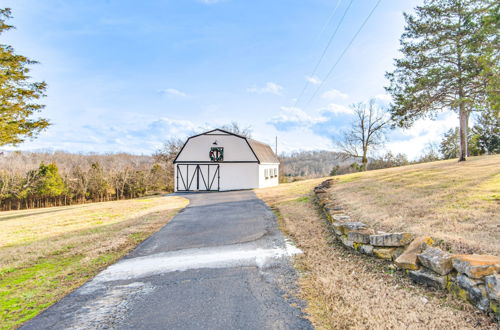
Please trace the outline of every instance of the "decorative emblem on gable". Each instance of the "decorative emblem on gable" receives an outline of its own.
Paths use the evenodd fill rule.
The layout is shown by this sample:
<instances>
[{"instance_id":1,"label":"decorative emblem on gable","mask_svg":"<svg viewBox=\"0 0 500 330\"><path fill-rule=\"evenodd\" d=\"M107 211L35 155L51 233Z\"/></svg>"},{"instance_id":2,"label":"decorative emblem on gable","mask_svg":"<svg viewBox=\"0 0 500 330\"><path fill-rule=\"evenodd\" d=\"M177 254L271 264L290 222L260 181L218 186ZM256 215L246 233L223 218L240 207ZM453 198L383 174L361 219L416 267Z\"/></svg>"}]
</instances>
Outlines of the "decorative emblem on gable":
<instances>
[{"instance_id":1,"label":"decorative emblem on gable","mask_svg":"<svg viewBox=\"0 0 500 330\"><path fill-rule=\"evenodd\" d=\"M223 161L224 153L224 148L222 147L211 147L209 154L211 162L221 162Z\"/></svg>"}]
</instances>

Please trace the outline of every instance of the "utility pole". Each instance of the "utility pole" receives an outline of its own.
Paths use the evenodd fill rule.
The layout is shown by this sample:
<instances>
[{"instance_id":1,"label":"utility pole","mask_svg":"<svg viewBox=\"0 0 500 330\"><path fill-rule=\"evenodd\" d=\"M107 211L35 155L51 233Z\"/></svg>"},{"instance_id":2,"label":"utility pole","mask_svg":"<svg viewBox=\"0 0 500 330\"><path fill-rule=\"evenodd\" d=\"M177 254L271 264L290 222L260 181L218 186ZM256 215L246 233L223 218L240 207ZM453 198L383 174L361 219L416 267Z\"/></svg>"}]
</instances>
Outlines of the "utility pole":
<instances>
[{"instance_id":1,"label":"utility pole","mask_svg":"<svg viewBox=\"0 0 500 330\"><path fill-rule=\"evenodd\" d=\"M275 153L277 157L278 155L278 139L276 135L275 140Z\"/></svg>"}]
</instances>

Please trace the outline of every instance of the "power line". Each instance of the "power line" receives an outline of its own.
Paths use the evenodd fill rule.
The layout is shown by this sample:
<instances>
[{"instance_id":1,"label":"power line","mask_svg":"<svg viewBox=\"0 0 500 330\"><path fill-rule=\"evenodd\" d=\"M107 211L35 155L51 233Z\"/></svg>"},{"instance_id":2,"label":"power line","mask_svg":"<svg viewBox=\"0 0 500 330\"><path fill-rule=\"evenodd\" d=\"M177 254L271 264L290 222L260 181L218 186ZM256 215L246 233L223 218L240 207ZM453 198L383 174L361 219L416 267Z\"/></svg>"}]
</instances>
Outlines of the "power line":
<instances>
[{"instance_id":1,"label":"power line","mask_svg":"<svg viewBox=\"0 0 500 330\"><path fill-rule=\"evenodd\" d=\"M354 0L350 0L350 1L336 27L333 33L330 37L326 46L323 51L312 72L311 77L315 77L314 76L319 66L325 55L340 27L346 16L346 15L350 8ZM307 80L293 107L296 107L297 105L304 93L307 88L309 82ZM334 14L337 9L340 2L341 1L339 1L336 8L334 10Z\"/></svg>"},{"instance_id":2,"label":"power line","mask_svg":"<svg viewBox=\"0 0 500 330\"><path fill-rule=\"evenodd\" d=\"M318 40L323 33L327 27L332 22L335 15L339 6L342 1L343 0L338 0L336 5L334 9L323 26L321 30L316 38L316 42Z\"/></svg>"},{"instance_id":3,"label":"power line","mask_svg":"<svg viewBox=\"0 0 500 330\"><path fill-rule=\"evenodd\" d=\"M312 100L317 94L323 85L325 81L329 78L331 74L343 57L354 41L368 21L382 0L378 0L374 7L372 9L350 41L337 60L328 72L327 74L308 101L306 105L307 106L309 105Z\"/></svg>"},{"instance_id":4,"label":"power line","mask_svg":"<svg viewBox=\"0 0 500 330\"><path fill-rule=\"evenodd\" d=\"M326 53L332 42L338 31L340 26L344 20L344 19L354 0L350 0L350 1L339 22L336 27L336 28L330 38L323 52L315 66L313 72L311 75L313 77Z\"/></svg>"},{"instance_id":5,"label":"power line","mask_svg":"<svg viewBox=\"0 0 500 330\"><path fill-rule=\"evenodd\" d=\"M354 0L350 0L350 1L343 14L333 33L330 37L326 46L323 51L312 72L310 76L313 78L318 68L333 40L338 31L340 26L344 20L344 19ZM294 107L296 107L303 95L310 81L306 81L302 90L295 102ZM337 4L337 6L334 10L334 13L335 12L338 6ZM339 1L338 5L341 2Z\"/></svg>"}]
</instances>

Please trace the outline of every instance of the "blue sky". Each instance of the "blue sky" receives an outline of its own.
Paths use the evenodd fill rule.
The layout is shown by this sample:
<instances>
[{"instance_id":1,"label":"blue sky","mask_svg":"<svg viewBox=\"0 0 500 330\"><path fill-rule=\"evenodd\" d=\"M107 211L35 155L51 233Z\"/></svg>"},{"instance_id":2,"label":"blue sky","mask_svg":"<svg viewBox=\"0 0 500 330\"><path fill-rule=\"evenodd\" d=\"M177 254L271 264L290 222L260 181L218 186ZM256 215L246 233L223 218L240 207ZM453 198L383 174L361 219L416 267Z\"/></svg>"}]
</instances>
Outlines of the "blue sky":
<instances>
[{"instance_id":1,"label":"blue sky","mask_svg":"<svg viewBox=\"0 0 500 330\"><path fill-rule=\"evenodd\" d=\"M17 28L2 35L2 43L10 44L20 53L41 62L33 68L33 79L46 81L49 85L43 114L54 124L36 140L24 143L16 148L26 150L46 149L79 152L129 152L148 155L170 137L183 138L193 133L234 121L252 128L254 138L270 143L278 136L280 151L324 149L335 150L332 140L351 120L348 105L375 97L382 105L389 101L383 87L387 84L383 73L392 68L393 59L398 53L399 38L404 26L402 12L409 11L422 1L383 0L328 79L324 78L375 4L375 0L353 0L340 27L314 77L309 76L351 0L254 0L162 0L130 1L120 0L6 0L1 4L12 8L14 17L10 22ZM386 149L416 157L428 142L437 140L444 131L458 124L454 114L444 113L435 121L423 120L410 130L394 130ZM296 101L308 78L310 82L302 97ZM320 85L316 97L311 97Z\"/></svg>"}]
</instances>

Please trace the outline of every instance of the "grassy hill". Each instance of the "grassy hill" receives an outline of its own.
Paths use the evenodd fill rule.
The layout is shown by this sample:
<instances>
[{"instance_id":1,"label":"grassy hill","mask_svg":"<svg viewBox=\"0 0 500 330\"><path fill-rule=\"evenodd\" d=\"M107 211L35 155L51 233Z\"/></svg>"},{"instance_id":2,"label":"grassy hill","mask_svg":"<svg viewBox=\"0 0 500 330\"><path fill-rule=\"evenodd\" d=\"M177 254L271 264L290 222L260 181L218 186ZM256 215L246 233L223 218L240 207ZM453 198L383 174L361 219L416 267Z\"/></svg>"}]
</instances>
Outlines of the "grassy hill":
<instances>
[{"instance_id":1,"label":"grassy hill","mask_svg":"<svg viewBox=\"0 0 500 330\"><path fill-rule=\"evenodd\" d=\"M125 254L171 219L176 212L188 203L182 198L170 196L142 198L129 200L29 210L0 212L0 328L15 327L55 302ZM309 275L301 279L302 297L315 304L309 304L308 310L315 324L320 327L335 323L342 327L385 323L394 327L420 320L430 327L458 327L462 324L488 326L488 321L473 311L469 305L455 302L439 293L429 296L423 288L414 288L405 280L389 276L383 263L367 264L363 257L331 246L327 232L316 212L310 197L313 187L327 178L294 182L274 187L256 190L257 195L279 211L282 229L291 234L307 256L297 265ZM343 204L352 216L382 230L402 230L431 235L449 242L449 248L458 251L500 254L500 155L494 156L472 157L464 164L451 160L337 176L333 189L336 199ZM373 292L381 293L391 299L381 298ZM343 261L348 259L353 263L348 266Z\"/></svg>"},{"instance_id":2,"label":"grassy hill","mask_svg":"<svg viewBox=\"0 0 500 330\"><path fill-rule=\"evenodd\" d=\"M156 197L68 206L16 211L0 212L0 329L12 328L33 317L42 310L54 303L92 277L98 272L127 253L137 245L168 222L180 209L187 205L187 199L172 196Z\"/></svg>"},{"instance_id":3,"label":"grassy hill","mask_svg":"<svg viewBox=\"0 0 500 330\"><path fill-rule=\"evenodd\" d=\"M295 261L300 272L299 287L301 297L307 301L306 311L314 326L321 329L340 328L381 328L403 328L411 324L413 328L473 328L496 329L497 325L492 319L476 311L472 305L457 299L445 291L432 291L414 284L406 277L383 261L374 259L346 249L336 241L332 241L331 234L313 202L312 188L327 178L302 181L256 190L257 195L275 210L279 217L282 230L292 237L304 254ZM500 156L472 157L464 163L459 163L455 160L443 161L337 176L333 177L336 181L333 187L335 199L343 204L353 218L368 223L374 228L390 230L403 230L430 235L450 243L446 247L454 251L487 252L500 255Z\"/></svg>"},{"instance_id":4,"label":"grassy hill","mask_svg":"<svg viewBox=\"0 0 500 330\"><path fill-rule=\"evenodd\" d=\"M500 256L500 154L491 156L472 157L463 163L459 163L455 160L442 161L341 176L333 189L336 197L356 218L381 230L394 231L405 230L419 234L430 234L447 242L453 251L468 253L491 253Z\"/></svg>"},{"instance_id":5,"label":"grassy hill","mask_svg":"<svg viewBox=\"0 0 500 330\"><path fill-rule=\"evenodd\" d=\"M405 230L419 234L430 235L447 242L449 248L456 252L500 254L500 154L489 156L471 157L465 162L459 163L455 160L439 161L379 170L335 176L335 182L333 189L336 200L346 208L351 216L380 230L393 231ZM291 191L304 192L325 179L306 180L274 188L261 190L259 194L270 200L286 199ZM286 195L279 191L287 191Z\"/></svg>"}]
</instances>

